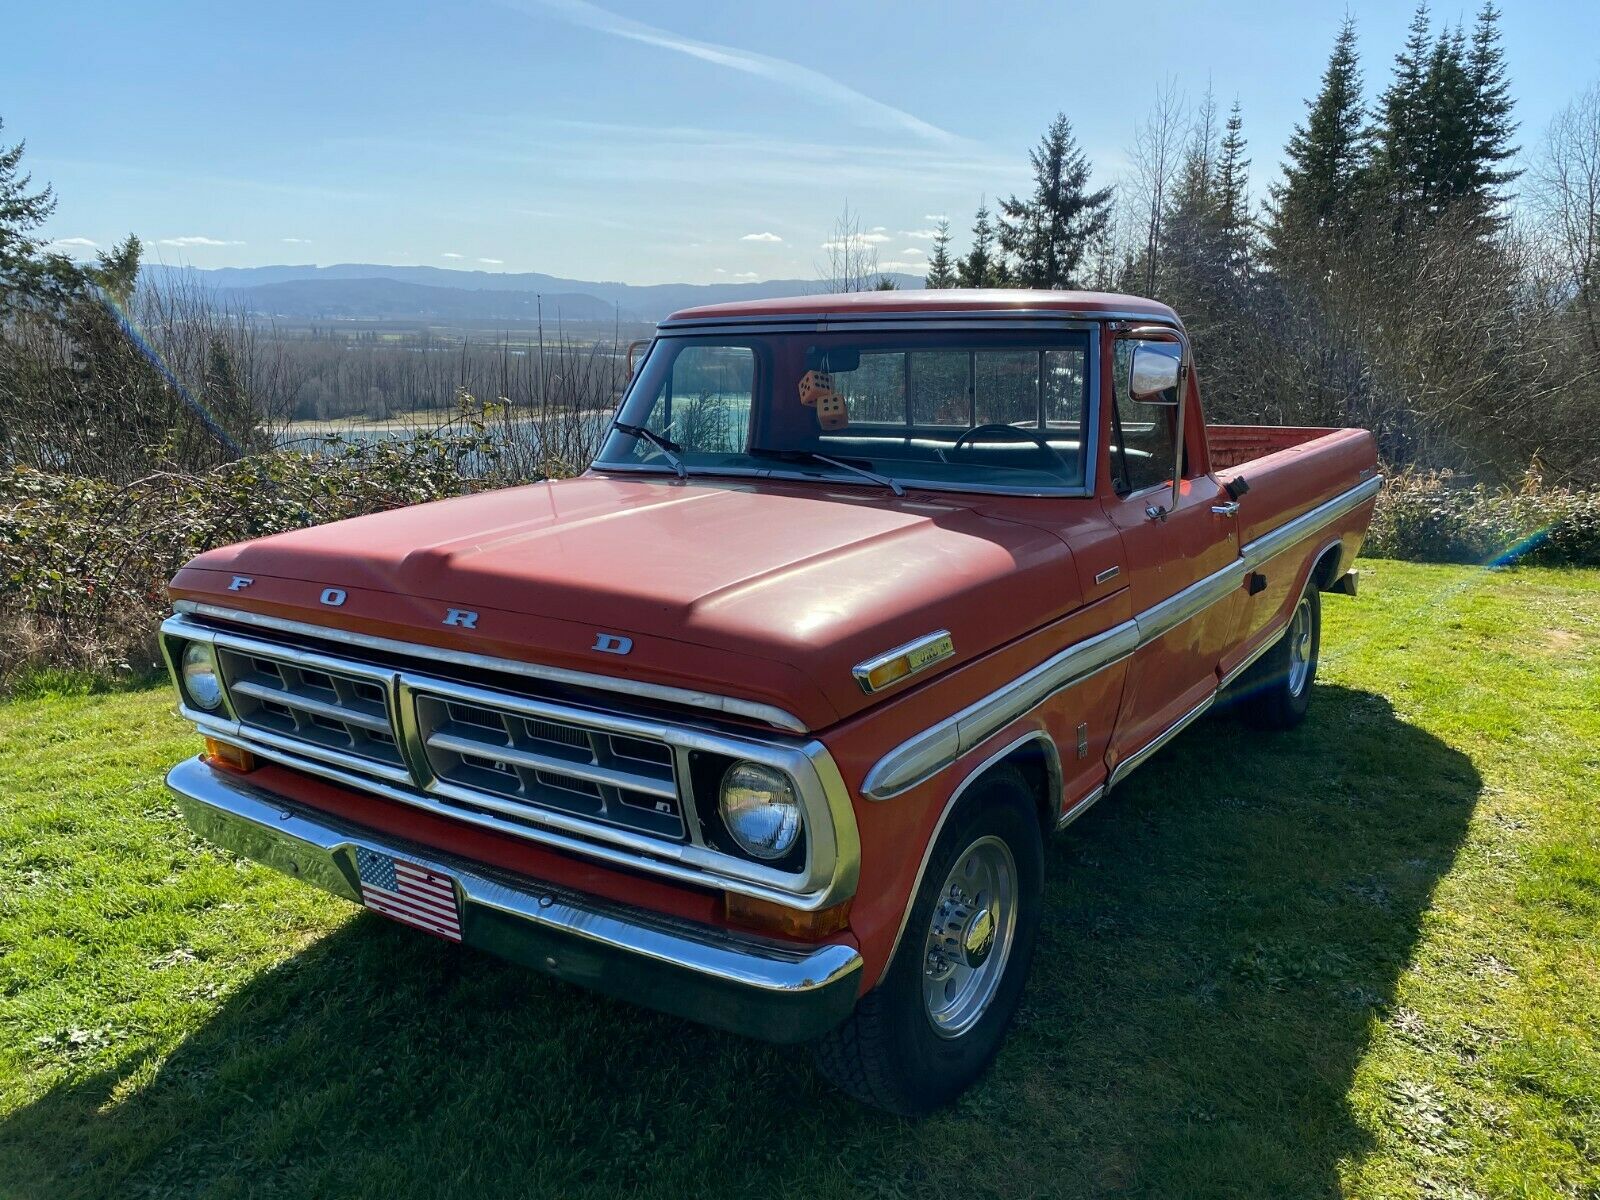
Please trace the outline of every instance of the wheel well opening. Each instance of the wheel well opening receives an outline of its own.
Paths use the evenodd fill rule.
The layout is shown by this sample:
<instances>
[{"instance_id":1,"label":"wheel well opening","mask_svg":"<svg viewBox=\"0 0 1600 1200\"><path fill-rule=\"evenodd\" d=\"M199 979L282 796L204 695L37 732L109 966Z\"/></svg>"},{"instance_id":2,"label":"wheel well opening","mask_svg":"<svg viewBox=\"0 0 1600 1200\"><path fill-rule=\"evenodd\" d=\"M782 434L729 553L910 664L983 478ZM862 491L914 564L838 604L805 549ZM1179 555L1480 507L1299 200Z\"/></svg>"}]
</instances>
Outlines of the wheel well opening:
<instances>
[{"instance_id":1,"label":"wheel well opening","mask_svg":"<svg viewBox=\"0 0 1600 1200\"><path fill-rule=\"evenodd\" d=\"M1042 737L1035 737L1017 748L994 766L1011 766L1021 774L1034 799L1036 812L1046 833L1052 830L1059 815L1060 804L1058 770L1053 748Z\"/></svg>"},{"instance_id":2,"label":"wheel well opening","mask_svg":"<svg viewBox=\"0 0 1600 1200\"><path fill-rule=\"evenodd\" d=\"M1328 591L1337 580L1339 567L1343 557L1343 546L1342 542L1328 548L1317 561L1312 570L1312 577L1319 591Z\"/></svg>"}]
</instances>

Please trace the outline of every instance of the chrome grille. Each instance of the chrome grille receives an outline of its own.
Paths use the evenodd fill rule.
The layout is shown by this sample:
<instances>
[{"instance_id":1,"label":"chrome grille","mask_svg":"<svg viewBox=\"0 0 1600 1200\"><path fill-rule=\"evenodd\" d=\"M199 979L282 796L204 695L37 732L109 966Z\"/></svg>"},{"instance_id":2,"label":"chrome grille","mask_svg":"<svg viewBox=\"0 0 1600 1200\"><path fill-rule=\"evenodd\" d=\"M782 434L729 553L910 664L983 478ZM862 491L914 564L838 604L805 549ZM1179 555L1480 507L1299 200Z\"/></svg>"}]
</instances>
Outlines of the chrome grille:
<instances>
[{"instance_id":1,"label":"chrome grille","mask_svg":"<svg viewBox=\"0 0 1600 1200\"><path fill-rule=\"evenodd\" d=\"M219 643L217 651L224 682L241 725L305 745L320 756L354 756L371 771L384 777L409 777L389 715L387 678L344 667L328 669L254 650L235 649Z\"/></svg>"},{"instance_id":2,"label":"chrome grille","mask_svg":"<svg viewBox=\"0 0 1600 1200\"><path fill-rule=\"evenodd\" d=\"M526 693L515 663L475 684L418 667L427 649L243 613L226 629L180 612L162 625L162 649L178 688L181 710L203 733L247 750L265 761L415 809L627 869L814 910L855 888L858 854L849 796L829 754L818 744L776 735L757 737L712 724L621 712L585 697ZM794 779L806 808L805 858L791 868L748 859L709 839L698 815L695 778L721 762L747 759L769 765ZM213 711L194 708L179 669L186 645L193 640L214 646L224 687L224 704ZM236 627L282 624L292 640L269 640ZM381 654L376 662L350 658L364 644ZM698 804L716 805L714 783Z\"/></svg>"},{"instance_id":3,"label":"chrome grille","mask_svg":"<svg viewBox=\"0 0 1600 1200\"><path fill-rule=\"evenodd\" d=\"M241 730L271 745L392 782L412 785L441 805L533 825L554 816L607 825L652 837L684 842L689 836L673 747L624 719L574 708L272 645L249 638L217 635L215 643L224 683Z\"/></svg>"},{"instance_id":4,"label":"chrome grille","mask_svg":"<svg viewBox=\"0 0 1600 1200\"><path fill-rule=\"evenodd\" d=\"M514 817L531 815L529 810L554 810L679 840L686 833L672 749L664 742L555 718L516 698L462 698L416 685L411 692L418 739L438 794ZM455 789L471 789L466 796Z\"/></svg>"}]
</instances>

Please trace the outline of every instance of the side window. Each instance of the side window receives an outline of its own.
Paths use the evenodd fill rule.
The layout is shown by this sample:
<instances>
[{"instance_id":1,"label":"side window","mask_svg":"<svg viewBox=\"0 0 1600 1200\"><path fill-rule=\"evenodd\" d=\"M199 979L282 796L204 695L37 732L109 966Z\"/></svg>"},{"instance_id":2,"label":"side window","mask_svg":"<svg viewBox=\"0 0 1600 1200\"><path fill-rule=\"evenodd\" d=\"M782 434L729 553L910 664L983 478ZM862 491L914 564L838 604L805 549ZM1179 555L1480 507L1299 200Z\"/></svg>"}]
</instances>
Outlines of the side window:
<instances>
[{"instance_id":1,"label":"side window","mask_svg":"<svg viewBox=\"0 0 1600 1200\"><path fill-rule=\"evenodd\" d=\"M745 449L753 394L755 359L753 350L744 346L692 345L684 347L673 361L672 368L653 403L647 424L651 429L676 442L687 452L738 453ZM653 452L647 443L635 443L634 454L647 457Z\"/></svg>"},{"instance_id":2,"label":"side window","mask_svg":"<svg viewBox=\"0 0 1600 1200\"><path fill-rule=\"evenodd\" d=\"M1137 403L1129 398L1128 386L1130 365L1137 339L1121 339L1114 346L1114 379L1115 401L1112 414L1111 465L1118 492L1124 494L1171 482L1174 455L1175 408Z\"/></svg>"}]
</instances>

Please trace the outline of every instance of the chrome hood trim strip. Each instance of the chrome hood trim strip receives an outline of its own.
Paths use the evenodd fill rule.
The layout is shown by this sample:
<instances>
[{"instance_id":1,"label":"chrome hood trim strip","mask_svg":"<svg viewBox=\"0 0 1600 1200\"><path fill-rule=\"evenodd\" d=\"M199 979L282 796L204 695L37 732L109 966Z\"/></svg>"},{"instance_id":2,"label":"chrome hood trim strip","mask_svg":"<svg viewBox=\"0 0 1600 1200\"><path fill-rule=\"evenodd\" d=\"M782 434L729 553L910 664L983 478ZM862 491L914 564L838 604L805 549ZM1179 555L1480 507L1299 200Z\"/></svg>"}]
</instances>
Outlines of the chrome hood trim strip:
<instances>
[{"instance_id":1,"label":"chrome hood trim strip","mask_svg":"<svg viewBox=\"0 0 1600 1200\"><path fill-rule=\"evenodd\" d=\"M795 715L775 706L707 692L543 665L470 652L373 636L200 602L178 600L173 605L175 612L310 637L377 651L521 676L553 683L646 698L757 721L783 731L800 734L809 732L808 726Z\"/></svg>"}]
</instances>

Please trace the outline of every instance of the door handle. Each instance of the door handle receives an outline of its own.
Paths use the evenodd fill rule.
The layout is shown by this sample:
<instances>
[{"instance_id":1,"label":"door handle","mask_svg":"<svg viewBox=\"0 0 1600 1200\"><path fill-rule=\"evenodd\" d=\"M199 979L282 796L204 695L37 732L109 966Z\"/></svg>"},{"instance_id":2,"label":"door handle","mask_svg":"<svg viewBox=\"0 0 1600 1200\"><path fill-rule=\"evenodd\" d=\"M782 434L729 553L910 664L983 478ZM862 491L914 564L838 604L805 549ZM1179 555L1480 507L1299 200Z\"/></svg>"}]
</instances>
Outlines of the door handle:
<instances>
[{"instance_id":1,"label":"door handle","mask_svg":"<svg viewBox=\"0 0 1600 1200\"><path fill-rule=\"evenodd\" d=\"M1211 512L1216 515L1231 516L1236 515L1241 505L1236 501L1228 502L1211 506Z\"/></svg>"}]
</instances>

